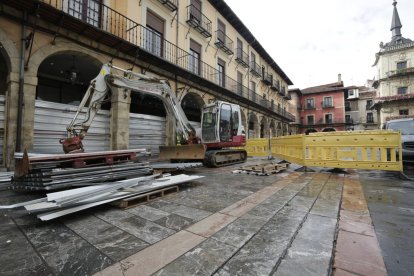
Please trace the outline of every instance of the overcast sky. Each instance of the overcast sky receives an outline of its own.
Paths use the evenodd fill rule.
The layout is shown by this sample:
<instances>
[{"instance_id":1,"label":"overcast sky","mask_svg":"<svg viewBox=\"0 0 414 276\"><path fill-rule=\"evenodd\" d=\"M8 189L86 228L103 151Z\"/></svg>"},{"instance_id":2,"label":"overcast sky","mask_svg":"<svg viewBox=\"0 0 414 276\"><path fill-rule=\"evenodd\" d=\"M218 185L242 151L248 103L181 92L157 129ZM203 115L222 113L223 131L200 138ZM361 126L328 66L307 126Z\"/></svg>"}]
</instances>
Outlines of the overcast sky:
<instances>
[{"instance_id":1,"label":"overcast sky","mask_svg":"<svg viewBox=\"0 0 414 276\"><path fill-rule=\"evenodd\" d=\"M230 7L292 81L294 85L289 87L303 88L336 82L340 72L345 86L352 85L365 85L367 79L373 79L375 75L373 65L381 40L385 43L391 40L391 33L390 29L393 9L392 0L254 0L224 0ZM401 30L403 37L414 40L414 0L399 0L397 6L401 22L403 26Z\"/></svg>"}]
</instances>

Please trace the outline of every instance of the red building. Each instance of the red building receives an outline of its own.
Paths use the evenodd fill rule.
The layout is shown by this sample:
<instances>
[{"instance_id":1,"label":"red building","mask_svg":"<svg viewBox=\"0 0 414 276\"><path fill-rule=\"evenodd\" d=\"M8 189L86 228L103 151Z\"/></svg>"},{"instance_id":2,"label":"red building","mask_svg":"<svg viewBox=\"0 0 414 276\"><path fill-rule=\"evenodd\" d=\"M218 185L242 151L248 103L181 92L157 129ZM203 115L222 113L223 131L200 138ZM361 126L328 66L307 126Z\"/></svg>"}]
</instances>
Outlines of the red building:
<instances>
[{"instance_id":1,"label":"red building","mask_svg":"<svg viewBox=\"0 0 414 276\"><path fill-rule=\"evenodd\" d=\"M311 87L302 90L296 89L292 92L297 93L298 103L297 110L298 108L299 121L297 121L299 133L323 132L334 131L342 131L346 129L345 110L344 96L350 87L344 87L343 82L339 80L338 82L319 86Z\"/></svg>"}]
</instances>

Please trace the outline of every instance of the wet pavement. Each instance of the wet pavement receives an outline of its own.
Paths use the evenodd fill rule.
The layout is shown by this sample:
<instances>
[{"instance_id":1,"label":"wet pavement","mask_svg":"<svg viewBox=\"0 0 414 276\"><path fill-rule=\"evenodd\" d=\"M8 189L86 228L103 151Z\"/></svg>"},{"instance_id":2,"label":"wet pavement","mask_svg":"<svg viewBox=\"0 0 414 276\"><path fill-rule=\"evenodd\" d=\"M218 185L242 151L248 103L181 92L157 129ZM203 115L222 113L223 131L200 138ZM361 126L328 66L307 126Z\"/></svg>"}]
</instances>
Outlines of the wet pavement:
<instances>
[{"instance_id":1,"label":"wet pavement","mask_svg":"<svg viewBox=\"0 0 414 276\"><path fill-rule=\"evenodd\" d=\"M389 275L414 275L414 181L408 181L399 179L395 173L359 171L361 185L362 184L377 237L382 251L385 264ZM413 175L414 171L410 171L406 174Z\"/></svg>"},{"instance_id":2,"label":"wet pavement","mask_svg":"<svg viewBox=\"0 0 414 276\"><path fill-rule=\"evenodd\" d=\"M7 275L152 275L328 275L332 272L335 255L348 256L342 251L337 251L336 244L342 211L344 184L358 176L355 172L349 175L320 172L310 173L294 172L294 164L285 172L270 176L260 176L231 173L238 165L215 169L202 168L192 170L191 174L202 175L206 177L183 186L179 192L124 210L106 205L48 222L42 222L20 210L0 211L0 275ZM389 275L412 275L413 268L413 217L412 184L398 179L395 175L385 178L376 172L360 172L357 182L361 182L369 210L375 230ZM0 191L0 205L29 200L40 195L18 194L11 191ZM353 231L367 230L349 220L341 229L354 235ZM366 232L361 232L361 245L366 241L365 237L374 238ZM372 226L371 220L362 226ZM352 271L342 266L344 272ZM259 160L248 160L255 163Z\"/></svg>"}]
</instances>

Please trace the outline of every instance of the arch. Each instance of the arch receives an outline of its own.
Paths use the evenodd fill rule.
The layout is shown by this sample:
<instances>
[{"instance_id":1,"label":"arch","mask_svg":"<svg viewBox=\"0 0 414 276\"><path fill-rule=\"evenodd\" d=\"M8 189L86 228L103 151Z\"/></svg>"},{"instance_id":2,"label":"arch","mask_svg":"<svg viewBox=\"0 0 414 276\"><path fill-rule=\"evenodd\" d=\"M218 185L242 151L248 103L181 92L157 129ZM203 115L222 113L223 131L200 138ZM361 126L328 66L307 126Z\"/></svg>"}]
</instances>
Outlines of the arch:
<instances>
[{"instance_id":1,"label":"arch","mask_svg":"<svg viewBox=\"0 0 414 276\"><path fill-rule=\"evenodd\" d=\"M321 131L324 132L335 132L336 130L337 129L330 127L326 127L328 128L325 128Z\"/></svg>"},{"instance_id":2,"label":"arch","mask_svg":"<svg viewBox=\"0 0 414 276\"><path fill-rule=\"evenodd\" d=\"M262 138L267 138L269 135L269 126L267 118L264 115L261 119L260 124L259 137Z\"/></svg>"},{"instance_id":3,"label":"arch","mask_svg":"<svg viewBox=\"0 0 414 276\"><path fill-rule=\"evenodd\" d=\"M306 135L309 135L307 134L318 132L316 129L310 128L312 129L307 129L305 132Z\"/></svg>"},{"instance_id":4,"label":"arch","mask_svg":"<svg viewBox=\"0 0 414 276\"><path fill-rule=\"evenodd\" d=\"M283 135L282 128L282 124L281 122L277 122L276 125L277 125L276 136L278 137Z\"/></svg>"},{"instance_id":5,"label":"arch","mask_svg":"<svg viewBox=\"0 0 414 276\"><path fill-rule=\"evenodd\" d=\"M75 105L78 106L88 88L90 81L98 75L102 65L100 61L81 52L69 51L62 51L50 55L43 60L38 67L37 75L38 81L36 92L36 99L59 103ZM102 108L105 109L109 109L109 105L105 104Z\"/></svg>"},{"instance_id":6,"label":"arch","mask_svg":"<svg viewBox=\"0 0 414 276\"><path fill-rule=\"evenodd\" d=\"M248 127L248 138L257 138L259 134L259 122L257 116L254 112L250 112L249 116Z\"/></svg>"},{"instance_id":7,"label":"arch","mask_svg":"<svg viewBox=\"0 0 414 276\"><path fill-rule=\"evenodd\" d=\"M288 135L288 125L286 123L282 123L282 129L283 127L282 132L283 134L281 135L285 136Z\"/></svg>"},{"instance_id":8,"label":"arch","mask_svg":"<svg viewBox=\"0 0 414 276\"><path fill-rule=\"evenodd\" d=\"M277 130L276 129L276 125L274 120L271 120L269 126L270 137L276 137Z\"/></svg>"},{"instance_id":9,"label":"arch","mask_svg":"<svg viewBox=\"0 0 414 276\"><path fill-rule=\"evenodd\" d=\"M16 72L16 74L19 70L19 52L15 44L1 28L0 31L0 53L5 59L7 67L9 72Z\"/></svg>"},{"instance_id":10,"label":"arch","mask_svg":"<svg viewBox=\"0 0 414 276\"><path fill-rule=\"evenodd\" d=\"M204 101L200 95L194 92L188 92L183 98L181 102L181 106L183 109L189 121L197 122L201 123L201 119L202 109L204 105Z\"/></svg>"}]
</instances>

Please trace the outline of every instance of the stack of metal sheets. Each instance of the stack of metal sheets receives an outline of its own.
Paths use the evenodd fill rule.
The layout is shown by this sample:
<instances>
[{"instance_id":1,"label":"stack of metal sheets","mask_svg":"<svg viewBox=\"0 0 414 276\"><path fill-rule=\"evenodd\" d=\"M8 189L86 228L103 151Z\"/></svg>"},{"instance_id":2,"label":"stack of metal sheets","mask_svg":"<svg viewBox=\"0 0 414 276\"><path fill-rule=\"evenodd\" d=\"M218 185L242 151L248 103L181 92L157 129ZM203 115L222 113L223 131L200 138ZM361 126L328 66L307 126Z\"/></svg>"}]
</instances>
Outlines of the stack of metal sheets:
<instances>
[{"instance_id":1,"label":"stack of metal sheets","mask_svg":"<svg viewBox=\"0 0 414 276\"><path fill-rule=\"evenodd\" d=\"M107 165L81 168L53 169L47 168L30 170L29 173L23 176L14 178L12 184L11 189L16 190L30 190L34 191L41 190L53 190L77 186L86 186L100 184L106 181L113 181L121 179L136 177L150 174L152 170L148 163L134 163L123 163L115 165Z\"/></svg>"},{"instance_id":2,"label":"stack of metal sheets","mask_svg":"<svg viewBox=\"0 0 414 276\"><path fill-rule=\"evenodd\" d=\"M23 207L30 213L35 213L39 219L44 221L49 220L86 209L113 201L137 195L151 191L156 190L201 178L203 176L192 176L181 174L175 176L167 175L160 177L160 175L153 175L97 185L61 191L60 192L48 193L46 197L35 200L7 206L0 206L0 209L9 209Z\"/></svg>"}]
</instances>

